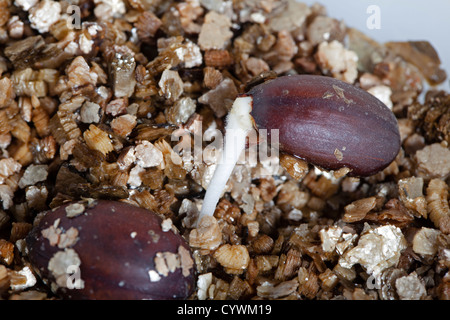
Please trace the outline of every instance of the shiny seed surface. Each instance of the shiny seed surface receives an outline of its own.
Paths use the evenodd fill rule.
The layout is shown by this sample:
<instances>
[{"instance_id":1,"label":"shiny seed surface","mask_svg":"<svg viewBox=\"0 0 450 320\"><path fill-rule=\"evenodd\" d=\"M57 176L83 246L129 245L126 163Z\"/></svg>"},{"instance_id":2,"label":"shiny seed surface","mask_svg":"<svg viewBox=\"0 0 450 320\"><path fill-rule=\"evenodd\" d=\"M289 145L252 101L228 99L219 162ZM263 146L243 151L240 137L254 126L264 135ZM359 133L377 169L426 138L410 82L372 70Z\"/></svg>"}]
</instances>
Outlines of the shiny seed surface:
<instances>
[{"instance_id":1,"label":"shiny seed surface","mask_svg":"<svg viewBox=\"0 0 450 320\"><path fill-rule=\"evenodd\" d=\"M65 299L159 299L186 299L192 294L195 286L194 265L189 246L168 221L163 221L153 212L120 202L101 200L93 200L63 205L55 210L46 212L26 239L30 261L37 272L56 294Z\"/></svg>"},{"instance_id":2,"label":"shiny seed surface","mask_svg":"<svg viewBox=\"0 0 450 320\"><path fill-rule=\"evenodd\" d=\"M397 121L392 111L373 95L357 87L331 77L311 75L295 75L281 77L256 86L247 93L253 97L253 108L252 113L256 126L260 129L268 129L268 134L273 129L279 129L280 150L327 170L337 170L344 167L351 169L350 176L367 176L375 174L389 165L395 158L400 148L400 137Z\"/></svg>"}]
</instances>

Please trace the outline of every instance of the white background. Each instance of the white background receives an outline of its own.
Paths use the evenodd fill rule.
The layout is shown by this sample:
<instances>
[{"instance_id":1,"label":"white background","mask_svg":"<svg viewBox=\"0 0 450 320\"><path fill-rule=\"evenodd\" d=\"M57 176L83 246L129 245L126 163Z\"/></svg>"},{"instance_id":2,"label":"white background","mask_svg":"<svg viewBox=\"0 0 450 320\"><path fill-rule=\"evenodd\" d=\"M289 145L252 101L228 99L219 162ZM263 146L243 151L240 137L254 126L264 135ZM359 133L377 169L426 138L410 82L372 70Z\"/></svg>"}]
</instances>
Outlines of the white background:
<instances>
[{"instance_id":1,"label":"white background","mask_svg":"<svg viewBox=\"0 0 450 320\"><path fill-rule=\"evenodd\" d=\"M450 92L450 82L448 78L450 75L450 0L298 0L301 2L311 5L317 2L325 6L329 16L344 21L348 26L356 28L368 36L381 43L389 41L407 41L412 40L416 41L425 40L429 41L437 51L442 62L442 66L447 72L447 80L438 88L443 88ZM381 19L380 29L369 30L366 23L370 15L366 9L371 5L376 5L380 7Z\"/></svg>"}]
</instances>

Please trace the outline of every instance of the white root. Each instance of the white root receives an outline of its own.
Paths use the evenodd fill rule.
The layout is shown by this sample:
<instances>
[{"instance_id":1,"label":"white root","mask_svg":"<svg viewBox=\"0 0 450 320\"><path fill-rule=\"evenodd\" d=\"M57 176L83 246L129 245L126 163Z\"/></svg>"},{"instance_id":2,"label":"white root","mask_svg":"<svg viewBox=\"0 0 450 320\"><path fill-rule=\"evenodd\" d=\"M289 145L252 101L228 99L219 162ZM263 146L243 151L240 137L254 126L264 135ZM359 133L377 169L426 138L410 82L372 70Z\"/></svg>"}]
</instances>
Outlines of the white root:
<instances>
[{"instance_id":1,"label":"white root","mask_svg":"<svg viewBox=\"0 0 450 320\"><path fill-rule=\"evenodd\" d=\"M252 97L248 96L243 97L239 97L235 100L227 118L225 132L224 146L220 163L217 166L213 176L207 189L200 214L198 218L197 223L205 216L213 216L217 204L239 158L246 145L246 138L249 132L253 127L253 121L250 113L252 109Z\"/></svg>"}]
</instances>

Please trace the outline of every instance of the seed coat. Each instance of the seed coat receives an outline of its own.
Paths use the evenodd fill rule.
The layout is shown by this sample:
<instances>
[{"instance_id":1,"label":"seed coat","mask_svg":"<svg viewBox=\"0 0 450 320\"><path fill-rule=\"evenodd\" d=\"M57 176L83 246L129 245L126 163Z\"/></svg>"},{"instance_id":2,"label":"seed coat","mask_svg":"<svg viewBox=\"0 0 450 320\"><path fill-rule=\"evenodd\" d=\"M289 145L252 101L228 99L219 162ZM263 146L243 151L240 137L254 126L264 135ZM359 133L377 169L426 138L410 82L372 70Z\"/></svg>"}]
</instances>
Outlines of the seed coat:
<instances>
[{"instance_id":1,"label":"seed coat","mask_svg":"<svg viewBox=\"0 0 450 320\"><path fill-rule=\"evenodd\" d=\"M379 100L368 92L347 83L330 77L311 75L294 75L280 77L254 87L247 94L253 97L253 108L251 114L258 129L267 129L270 136L271 129L279 129L280 151L284 152L311 163L326 170L337 170L344 167L351 169L349 176L367 176L375 174L389 165L397 156L401 143L397 121L394 114Z\"/></svg>"},{"instance_id":2,"label":"seed coat","mask_svg":"<svg viewBox=\"0 0 450 320\"><path fill-rule=\"evenodd\" d=\"M74 215L69 203L54 210L45 212L39 223L26 238L30 262L45 282L49 284L53 291L64 299L80 299L99 300L118 299L122 300L137 299L186 299L192 294L195 286L193 259L189 247L180 234L161 226L162 220L153 212L121 202L101 200L95 200L93 204L84 204L85 210L80 214L78 209ZM82 287L70 288L68 281L73 283L78 276L82 281ZM69 230L78 237L62 243L63 234L67 236ZM65 264L73 267L66 276ZM74 273L79 267L79 275Z\"/></svg>"}]
</instances>

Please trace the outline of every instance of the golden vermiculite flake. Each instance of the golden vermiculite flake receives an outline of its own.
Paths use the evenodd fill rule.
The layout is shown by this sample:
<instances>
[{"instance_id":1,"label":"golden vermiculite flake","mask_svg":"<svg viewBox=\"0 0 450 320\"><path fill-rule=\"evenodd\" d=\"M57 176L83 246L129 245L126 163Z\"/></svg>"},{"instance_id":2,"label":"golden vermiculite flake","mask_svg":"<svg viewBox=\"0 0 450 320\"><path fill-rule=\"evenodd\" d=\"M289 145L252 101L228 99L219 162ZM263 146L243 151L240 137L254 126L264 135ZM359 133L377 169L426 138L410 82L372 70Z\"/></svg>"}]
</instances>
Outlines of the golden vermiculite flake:
<instances>
[{"instance_id":1,"label":"golden vermiculite flake","mask_svg":"<svg viewBox=\"0 0 450 320\"><path fill-rule=\"evenodd\" d=\"M105 155L113 150L114 148L108 134L104 131L100 129L95 125L91 124L88 129L83 134L86 144L92 149L99 151Z\"/></svg>"}]
</instances>

